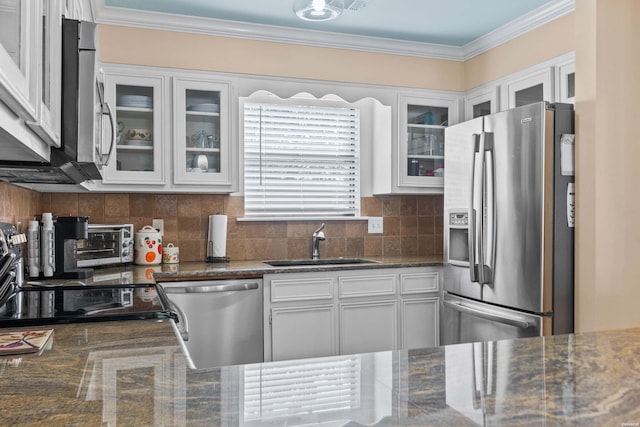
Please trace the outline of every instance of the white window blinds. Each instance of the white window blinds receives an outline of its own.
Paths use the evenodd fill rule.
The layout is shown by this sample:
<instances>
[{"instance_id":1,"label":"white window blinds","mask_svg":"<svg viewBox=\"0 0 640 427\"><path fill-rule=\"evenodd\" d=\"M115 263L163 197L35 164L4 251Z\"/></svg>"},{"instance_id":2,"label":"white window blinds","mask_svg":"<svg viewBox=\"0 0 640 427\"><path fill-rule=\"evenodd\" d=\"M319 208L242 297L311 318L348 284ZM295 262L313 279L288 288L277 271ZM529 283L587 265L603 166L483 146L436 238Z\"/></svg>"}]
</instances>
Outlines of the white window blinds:
<instances>
[{"instance_id":1,"label":"white window blinds","mask_svg":"<svg viewBox=\"0 0 640 427\"><path fill-rule=\"evenodd\" d=\"M244 103L244 177L245 217L334 217L357 216L360 208L359 157L360 115L358 109L329 107Z\"/></svg>"},{"instance_id":2,"label":"white window blinds","mask_svg":"<svg viewBox=\"0 0 640 427\"><path fill-rule=\"evenodd\" d=\"M361 406L361 361L359 355L333 357L329 359L308 359L298 362L287 361L280 363L276 362L267 364L248 365L244 367L244 390L243 394L244 406L243 418L248 426L250 421L259 422L281 417L299 417L298 420L303 421L307 415L345 410L352 410Z\"/></svg>"}]
</instances>

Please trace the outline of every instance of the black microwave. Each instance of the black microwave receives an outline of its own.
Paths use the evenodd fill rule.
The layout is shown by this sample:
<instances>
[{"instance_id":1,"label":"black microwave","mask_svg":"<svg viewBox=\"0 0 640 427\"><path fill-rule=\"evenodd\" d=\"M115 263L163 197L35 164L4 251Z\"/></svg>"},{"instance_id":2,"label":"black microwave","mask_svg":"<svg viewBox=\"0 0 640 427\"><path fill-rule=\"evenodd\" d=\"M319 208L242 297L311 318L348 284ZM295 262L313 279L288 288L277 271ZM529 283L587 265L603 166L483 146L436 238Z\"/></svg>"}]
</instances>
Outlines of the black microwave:
<instances>
[{"instance_id":1,"label":"black microwave","mask_svg":"<svg viewBox=\"0 0 640 427\"><path fill-rule=\"evenodd\" d=\"M133 246L134 228L134 224L88 224L88 231L86 239L81 239L77 241L77 267L95 267L109 265L114 265L132 263L134 250Z\"/></svg>"}]
</instances>

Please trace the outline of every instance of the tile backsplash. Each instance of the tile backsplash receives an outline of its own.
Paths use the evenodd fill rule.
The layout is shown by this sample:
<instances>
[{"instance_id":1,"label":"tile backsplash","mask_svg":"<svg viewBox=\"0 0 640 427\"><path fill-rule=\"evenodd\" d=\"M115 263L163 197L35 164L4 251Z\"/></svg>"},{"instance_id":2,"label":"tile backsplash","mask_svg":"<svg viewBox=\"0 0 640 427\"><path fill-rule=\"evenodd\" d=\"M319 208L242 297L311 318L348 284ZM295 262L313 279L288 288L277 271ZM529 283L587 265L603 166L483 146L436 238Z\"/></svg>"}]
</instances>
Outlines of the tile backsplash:
<instances>
[{"instance_id":1,"label":"tile backsplash","mask_svg":"<svg viewBox=\"0 0 640 427\"><path fill-rule=\"evenodd\" d=\"M28 225L28 221L32 219L35 214L39 214L42 210L41 201L41 194L35 191L14 186L0 181L0 222L6 222L16 224L21 223L23 232L26 232Z\"/></svg>"},{"instance_id":2,"label":"tile backsplash","mask_svg":"<svg viewBox=\"0 0 640 427\"><path fill-rule=\"evenodd\" d=\"M321 221L287 221L273 222L237 221L243 214L243 198L238 196L191 194L85 193L40 193L0 182L0 221L14 223L21 222L25 232L29 220L43 212L51 212L57 216L78 215L89 216L92 223L133 223L136 230L151 223L154 218L163 219L165 228L164 244L172 243L180 248L181 261L203 261L206 257L206 240L209 215L219 213L228 215L227 256L236 261L245 260L288 259L307 258L311 256L311 235ZM392 196L366 197L362 199L362 215L383 217L384 234L368 234L366 220L327 221L325 230L326 240L320 243L322 257L436 256L442 255L443 209L443 197L438 195L430 196Z\"/></svg>"}]
</instances>

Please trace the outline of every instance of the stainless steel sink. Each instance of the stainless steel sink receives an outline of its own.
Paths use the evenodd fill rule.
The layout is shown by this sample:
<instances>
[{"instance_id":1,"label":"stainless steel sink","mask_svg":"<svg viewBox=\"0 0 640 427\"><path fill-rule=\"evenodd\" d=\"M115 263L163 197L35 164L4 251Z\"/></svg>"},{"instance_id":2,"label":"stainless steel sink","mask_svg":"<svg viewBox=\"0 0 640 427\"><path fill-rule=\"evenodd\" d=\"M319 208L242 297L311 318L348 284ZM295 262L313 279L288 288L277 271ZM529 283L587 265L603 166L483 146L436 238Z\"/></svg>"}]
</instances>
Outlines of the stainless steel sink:
<instances>
[{"instance_id":1,"label":"stainless steel sink","mask_svg":"<svg viewBox=\"0 0 640 427\"><path fill-rule=\"evenodd\" d=\"M270 266L281 267L308 266L342 265L347 264L364 264L377 263L374 261L357 258L328 258L324 259L309 259L287 260L281 260L263 261Z\"/></svg>"}]
</instances>

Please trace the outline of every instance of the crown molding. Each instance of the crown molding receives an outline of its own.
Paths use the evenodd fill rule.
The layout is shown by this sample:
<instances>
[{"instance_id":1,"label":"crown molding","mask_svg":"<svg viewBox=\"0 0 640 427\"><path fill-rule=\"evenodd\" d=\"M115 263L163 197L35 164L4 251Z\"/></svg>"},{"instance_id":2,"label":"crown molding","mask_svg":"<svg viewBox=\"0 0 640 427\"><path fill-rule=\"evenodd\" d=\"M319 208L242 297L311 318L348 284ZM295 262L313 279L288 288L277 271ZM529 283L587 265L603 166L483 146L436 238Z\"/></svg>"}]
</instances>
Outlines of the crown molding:
<instances>
[{"instance_id":1,"label":"crown molding","mask_svg":"<svg viewBox=\"0 0 640 427\"><path fill-rule=\"evenodd\" d=\"M462 47L464 61L470 59L485 52L520 36L575 10L575 0L558 0L542 6L484 35Z\"/></svg>"},{"instance_id":2,"label":"crown molding","mask_svg":"<svg viewBox=\"0 0 640 427\"><path fill-rule=\"evenodd\" d=\"M533 11L473 41L462 47L346 34L284 27L181 15L144 11L106 6L104 0L92 0L97 23L115 25L218 36L311 46L343 49L457 61L465 61L504 43L574 10L576 0L556 0Z\"/></svg>"}]
</instances>

